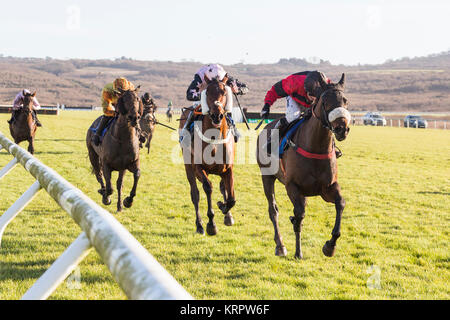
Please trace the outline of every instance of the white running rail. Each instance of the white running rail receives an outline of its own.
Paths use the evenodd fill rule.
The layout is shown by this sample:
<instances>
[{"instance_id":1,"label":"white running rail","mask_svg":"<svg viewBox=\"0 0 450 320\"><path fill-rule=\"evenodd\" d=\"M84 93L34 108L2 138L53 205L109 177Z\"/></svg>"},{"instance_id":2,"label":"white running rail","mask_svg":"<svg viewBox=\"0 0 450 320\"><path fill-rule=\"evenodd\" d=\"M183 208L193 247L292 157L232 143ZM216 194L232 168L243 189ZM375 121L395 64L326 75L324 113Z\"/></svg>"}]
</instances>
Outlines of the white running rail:
<instances>
[{"instance_id":1,"label":"white running rail","mask_svg":"<svg viewBox=\"0 0 450 320\"><path fill-rule=\"evenodd\" d=\"M193 299L185 290L124 227L109 213L51 169L43 164L29 153L9 140L0 131L0 150L4 149L15 158L0 171L0 179L13 169L17 164L21 164L36 180L30 187L0 218L0 241L6 227L27 205L37 194L41 189L45 190L73 219L81 228L83 232L79 236L25 294L22 299L30 300L46 299L66 278L87 255L93 246L96 250L121 288L129 299L149 299L166 300L179 299L188 300Z\"/></svg>"}]
</instances>

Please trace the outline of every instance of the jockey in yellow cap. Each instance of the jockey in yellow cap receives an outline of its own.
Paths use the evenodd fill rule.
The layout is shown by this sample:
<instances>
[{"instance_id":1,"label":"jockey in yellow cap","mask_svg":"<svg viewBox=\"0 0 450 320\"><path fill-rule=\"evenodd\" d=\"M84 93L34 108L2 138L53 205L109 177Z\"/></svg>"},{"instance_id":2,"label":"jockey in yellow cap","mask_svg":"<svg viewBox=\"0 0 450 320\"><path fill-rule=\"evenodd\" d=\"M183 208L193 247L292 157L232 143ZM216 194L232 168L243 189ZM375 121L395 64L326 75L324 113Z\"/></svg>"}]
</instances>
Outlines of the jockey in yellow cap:
<instances>
[{"instance_id":1,"label":"jockey in yellow cap","mask_svg":"<svg viewBox=\"0 0 450 320\"><path fill-rule=\"evenodd\" d=\"M114 82L106 84L102 91L101 103L103 109L104 115L101 119L100 123L93 138L94 144L98 146L100 143L100 136L102 132L105 128L107 124L115 115L115 106L120 96L120 91L127 91L135 89L134 85L126 79L121 77L114 80Z\"/></svg>"}]
</instances>

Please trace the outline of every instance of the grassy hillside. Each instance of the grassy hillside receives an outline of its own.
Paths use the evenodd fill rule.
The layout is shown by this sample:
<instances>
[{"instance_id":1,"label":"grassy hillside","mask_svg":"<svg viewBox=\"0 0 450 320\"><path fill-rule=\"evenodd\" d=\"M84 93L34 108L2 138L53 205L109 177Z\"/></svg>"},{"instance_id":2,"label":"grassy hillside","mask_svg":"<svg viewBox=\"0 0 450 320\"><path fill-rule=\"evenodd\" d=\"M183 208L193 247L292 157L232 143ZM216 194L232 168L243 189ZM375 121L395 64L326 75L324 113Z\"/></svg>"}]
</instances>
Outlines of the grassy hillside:
<instances>
[{"instance_id":1,"label":"grassy hillside","mask_svg":"<svg viewBox=\"0 0 450 320\"><path fill-rule=\"evenodd\" d=\"M389 61L380 65L362 65L354 66L334 65L322 60L315 64L310 63L302 59L281 59L277 64L261 64L255 65L237 64L225 67L230 74L248 84L250 91L247 95L241 98L242 105L253 111L262 107L265 94L272 85L281 79L293 73L305 70L322 70L335 82L344 71L347 75L347 94L352 110L409 111L450 111L450 98L448 94L450 87L450 52L435 55L411 59L406 58L395 61ZM113 60L66 60L0 57L0 104L5 103L11 104L16 93L23 88L37 89L40 102L46 104L62 104L76 106L98 106L100 102L100 94L103 86L118 76L126 76L135 83L142 86L143 91L149 91L164 108L171 99L176 107L186 106L185 94L187 88L201 64L192 62L176 62L137 61L124 58ZM274 107L282 109L285 103L282 98Z\"/></svg>"},{"instance_id":2,"label":"grassy hillside","mask_svg":"<svg viewBox=\"0 0 450 320\"><path fill-rule=\"evenodd\" d=\"M450 266L449 262L450 198L450 132L442 130L425 130L373 127L353 127L347 140L338 144L345 155L339 159L339 179L347 204L344 213L341 233L335 257L327 258L320 252L324 242L329 239L335 218L334 206L323 202L320 198L309 198L302 236L304 260L298 261L293 258L295 238L288 217L292 215L292 207L282 186L277 184L277 198L280 211L280 226L289 255L284 258L274 257L273 227L269 219L258 168L252 161L254 145L246 144L247 156L239 151L236 169L236 207L232 210L236 223L233 227L225 227L219 209L215 210L219 233L215 237L195 234L194 213L182 164L172 162L180 153L175 136L168 129L157 127L150 156L142 152L142 174L134 207L115 216L172 275L197 299L450 299ZM81 231L68 215L59 208L44 191L6 228L0 251L0 299L18 299L71 243ZM40 116L44 125L37 133L36 156L101 205L96 179L91 173L84 143L86 129L99 113L66 111L60 116ZM73 281L63 283L50 299L121 299L125 298L94 250L78 269L81 280L80 288L73 287ZM0 212L4 212L34 181L23 168L18 167L0 182ZM9 115L0 114L0 131L9 137L6 120ZM201 190L201 214L206 221L206 199ZM379 269L379 287L370 289L367 285L377 274ZM0 151L0 168L11 160L10 156ZM214 201L220 200L218 179L214 178ZM132 186L132 176L128 173L125 179L127 193ZM116 196L114 192L113 205L105 208L114 214ZM247 130L241 125L242 134Z\"/></svg>"}]
</instances>

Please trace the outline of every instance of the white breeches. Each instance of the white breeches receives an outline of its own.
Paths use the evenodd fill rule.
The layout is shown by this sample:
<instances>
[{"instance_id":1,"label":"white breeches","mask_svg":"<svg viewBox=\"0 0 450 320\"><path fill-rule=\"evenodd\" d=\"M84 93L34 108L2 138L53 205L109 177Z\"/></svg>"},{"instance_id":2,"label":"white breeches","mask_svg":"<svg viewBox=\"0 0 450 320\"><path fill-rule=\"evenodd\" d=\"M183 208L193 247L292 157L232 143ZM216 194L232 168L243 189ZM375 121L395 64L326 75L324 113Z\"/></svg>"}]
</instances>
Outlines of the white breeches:
<instances>
[{"instance_id":1,"label":"white breeches","mask_svg":"<svg viewBox=\"0 0 450 320\"><path fill-rule=\"evenodd\" d=\"M299 104L290 96L289 95L286 99L287 102L286 107L286 119L289 123L299 118L301 113L302 112L306 110L306 108Z\"/></svg>"}]
</instances>

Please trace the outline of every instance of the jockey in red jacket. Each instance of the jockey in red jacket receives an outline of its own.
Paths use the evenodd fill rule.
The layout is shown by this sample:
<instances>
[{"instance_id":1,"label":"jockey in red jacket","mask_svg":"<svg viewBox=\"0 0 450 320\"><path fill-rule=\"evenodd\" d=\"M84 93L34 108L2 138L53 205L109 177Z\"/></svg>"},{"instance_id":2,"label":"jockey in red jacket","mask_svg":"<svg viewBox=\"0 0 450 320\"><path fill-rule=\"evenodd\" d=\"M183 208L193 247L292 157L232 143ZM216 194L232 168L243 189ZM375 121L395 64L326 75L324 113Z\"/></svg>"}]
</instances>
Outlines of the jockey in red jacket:
<instances>
[{"instance_id":1,"label":"jockey in red jacket","mask_svg":"<svg viewBox=\"0 0 450 320\"><path fill-rule=\"evenodd\" d=\"M319 81L320 76L324 78L328 84L331 81L323 75L323 73L316 71L304 71L289 76L273 85L271 89L267 92L264 100L265 104L261 112L261 117L266 117L270 112L270 108L278 98L286 97L287 103L286 116L287 124L300 117L300 113L309 109L320 95L322 91Z\"/></svg>"},{"instance_id":2,"label":"jockey in red jacket","mask_svg":"<svg viewBox=\"0 0 450 320\"><path fill-rule=\"evenodd\" d=\"M287 101L286 108L286 116L281 118L275 126L274 129L279 129L279 136L282 137L291 122L299 118L303 112L307 112L320 96L323 90L318 79L323 78L327 83L331 83L331 80L327 78L324 74L318 71L305 71L293 74L282 80L274 84L270 90L266 93L264 106L260 114L262 118L266 118L270 112L270 107L280 98L285 97ZM267 145L270 149L270 138Z\"/></svg>"}]
</instances>

